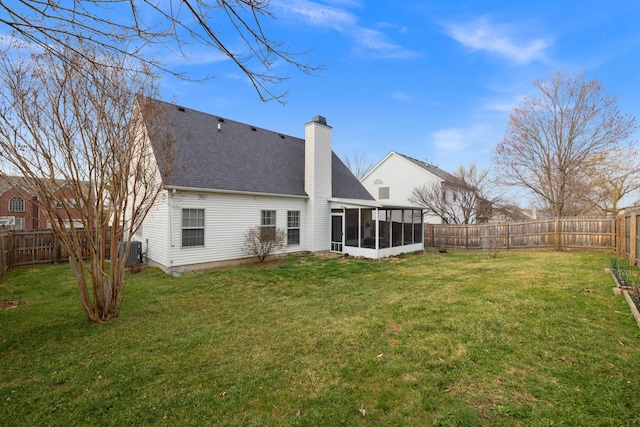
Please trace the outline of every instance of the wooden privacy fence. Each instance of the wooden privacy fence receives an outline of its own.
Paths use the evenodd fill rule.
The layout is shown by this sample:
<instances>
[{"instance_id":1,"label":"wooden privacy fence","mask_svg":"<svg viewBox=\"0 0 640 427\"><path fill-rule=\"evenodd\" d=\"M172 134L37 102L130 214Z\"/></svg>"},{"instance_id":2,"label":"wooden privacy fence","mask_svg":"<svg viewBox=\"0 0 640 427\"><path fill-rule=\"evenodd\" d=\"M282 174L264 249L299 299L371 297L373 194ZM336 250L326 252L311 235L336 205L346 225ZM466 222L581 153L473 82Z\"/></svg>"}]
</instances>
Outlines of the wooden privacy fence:
<instances>
[{"instance_id":1,"label":"wooden privacy fence","mask_svg":"<svg viewBox=\"0 0 640 427\"><path fill-rule=\"evenodd\" d=\"M584 248L604 250L616 250L616 221L612 218L563 218L522 222L512 222L493 224L448 225L432 224L425 224L425 232L424 241L425 247L439 247L492 250L503 249L544 248Z\"/></svg>"},{"instance_id":2,"label":"wooden privacy fence","mask_svg":"<svg viewBox=\"0 0 640 427\"><path fill-rule=\"evenodd\" d=\"M12 231L0 233L0 277L10 270L15 267L25 266L37 264L54 263L68 260L68 252L59 244L58 240L50 230L36 230L32 231ZM89 251L85 231L81 230L75 230L79 235L83 249L83 254L85 258L89 258ZM110 242L107 241L107 246L106 250L110 251Z\"/></svg>"},{"instance_id":3,"label":"wooden privacy fence","mask_svg":"<svg viewBox=\"0 0 640 427\"><path fill-rule=\"evenodd\" d=\"M625 211L617 217L615 221L616 227L616 250L619 255L629 260L634 265L640 265L640 209L634 209Z\"/></svg>"}]
</instances>

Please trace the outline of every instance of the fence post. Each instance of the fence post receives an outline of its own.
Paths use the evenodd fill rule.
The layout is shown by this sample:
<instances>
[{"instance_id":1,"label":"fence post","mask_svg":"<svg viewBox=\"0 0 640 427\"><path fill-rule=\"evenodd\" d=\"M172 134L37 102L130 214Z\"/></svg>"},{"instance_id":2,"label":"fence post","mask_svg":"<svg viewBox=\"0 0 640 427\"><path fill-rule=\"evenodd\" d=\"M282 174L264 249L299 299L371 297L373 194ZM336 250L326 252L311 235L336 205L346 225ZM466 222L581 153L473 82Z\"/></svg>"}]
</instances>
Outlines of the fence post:
<instances>
[{"instance_id":1,"label":"fence post","mask_svg":"<svg viewBox=\"0 0 640 427\"><path fill-rule=\"evenodd\" d=\"M6 266L7 264L6 259L7 253L5 250L5 240L7 237L7 235L3 233L4 234L0 234L0 277L4 277L4 276L7 271Z\"/></svg>"},{"instance_id":2,"label":"fence post","mask_svg":"<svg viewBox=\"0 0 640 427\"><path fill-rule=\"evenodd\" d=\"M617 217L613 217L612 220L611 244L611 248L612 252L616 253L618 252L617 243Z\"/></svg>"},{"instance_id":3,"label":"fence post","mask_svg":"<svg viewBox=\"0 0 640 427\"><path fill-rule=\"evenodd\" d=\"M464 225L465 235L465 249L468 249L469 245L469 237L468 233L469 227L468 229L468 224L466 224Z\"/></svg>"},{"instance_id":4,"label":"fence post","mask_svg":"<svg viewBox=\"0 0 640 427\"><path fill-rule=\"evenodd\" d=\"M13 268L14 258L15 235L15 231L9 231L9 236L7 248L8 252L7 258L8 258L7 266L7 270L11 270Z\"/></svg>"},{"instance_id":5,"label":"fence post","mask_svg":"<svg viewBox=\"0 0 640 427\"><path fill-rule=\"evenodd\" d=\"M59 260L59 243L57 238L55 234L53 234L53 258L53 262L54 264L58 264Z\"/></svg>"},{"instance_id":6,"label":"fence post","mask_svg":"<svg viewBox=\"0 0 640 427\"><path fill-rule=\"evenodd\" d=\"M620 244L621 250L621 257L625 259L627 252L626 235L627 237L626 222L626 214L622 217L621 226L621 240Z\"/></svg>"},{"instance_id":7,"label":"fence post","mask_svg":"<svg viewBox=\"0 0 640 427\"><path fill-rule=\"evenodd\" d=\"M630 228L629 233L630 237L629 242L629 260L631 263L631 265L636 265L636 237L637 233L636 220L637 212L633 211L635 212L631 212L630 219Z\"/></svg>"}]
</instances>

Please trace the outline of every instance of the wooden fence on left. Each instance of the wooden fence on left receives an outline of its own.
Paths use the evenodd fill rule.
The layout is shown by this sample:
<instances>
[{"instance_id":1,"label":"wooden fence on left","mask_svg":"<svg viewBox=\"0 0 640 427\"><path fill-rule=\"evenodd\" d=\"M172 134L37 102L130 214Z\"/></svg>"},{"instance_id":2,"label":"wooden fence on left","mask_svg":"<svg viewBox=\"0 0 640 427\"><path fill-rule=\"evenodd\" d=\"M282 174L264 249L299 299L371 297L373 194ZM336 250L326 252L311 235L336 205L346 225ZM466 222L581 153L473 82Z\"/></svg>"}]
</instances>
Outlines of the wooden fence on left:
<instances>
[{"instance_id":1,"label":"wooden fence on left","mask_svg":"<svg viewBox=\"0 0 640 427\"><path fill-rule=\"evenodd\" d=\"M68 253L60 244L51 230L34 230L32 231L12 231L0 233L0 277L13 268L38 264L56 263L68 260ZM83 254L85 258L89 258L89 250L86 238L86 232L82 230L76 230L79 236L83 246ZM110 242L107 242L107 251L110 251Z\"/></svg>"}]
</instances>

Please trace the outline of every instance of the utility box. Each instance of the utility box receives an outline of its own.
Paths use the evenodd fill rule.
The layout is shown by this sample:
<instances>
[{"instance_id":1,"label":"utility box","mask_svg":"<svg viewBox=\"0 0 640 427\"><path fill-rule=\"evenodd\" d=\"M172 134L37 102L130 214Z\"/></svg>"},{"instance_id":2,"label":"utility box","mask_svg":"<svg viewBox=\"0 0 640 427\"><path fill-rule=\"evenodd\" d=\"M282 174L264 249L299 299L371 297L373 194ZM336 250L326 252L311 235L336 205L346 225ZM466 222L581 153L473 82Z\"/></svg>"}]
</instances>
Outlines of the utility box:
<instances>
[{"instance_id":1,"label":"utility box","mask_svg":"<svg viewBox=\"0 0 640 427\"><path fill-rule=\"evenodd\" d=\"M126 264L127 266L139 264L142 262L142 242L136 241L130 241L129 251L125 257L125 252L127 243L122 241L120 248L120 259L126 258Z\"/></svg>"}]
</instances>

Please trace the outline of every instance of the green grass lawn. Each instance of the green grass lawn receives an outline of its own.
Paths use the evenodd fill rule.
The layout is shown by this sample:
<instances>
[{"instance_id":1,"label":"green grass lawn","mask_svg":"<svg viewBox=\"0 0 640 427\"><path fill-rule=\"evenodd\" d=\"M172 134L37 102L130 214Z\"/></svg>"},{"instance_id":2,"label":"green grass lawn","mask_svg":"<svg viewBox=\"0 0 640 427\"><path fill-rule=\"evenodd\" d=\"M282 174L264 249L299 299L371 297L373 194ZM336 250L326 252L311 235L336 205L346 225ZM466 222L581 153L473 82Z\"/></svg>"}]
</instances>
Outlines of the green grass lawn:
<instances>
[{"instance_id":1,"label":"green grass lawn","mask_svg":"<svg viewBox=\"0 0 640 427\"><path fill-rule=\"evenodd\" d=\"M173 278L153 268L127 277L120 318L97 326L87 322L68 265L44 266L10 272L0 283L0 294L21 295L28 303L0 313L0 425L113 426L134 425L280 425L603 426L640 425L640 331L623 297L612 294L613 280L604 270L609 264L609 255L602 252L500 252L495 259L485 252L428 253L378 261L295 255L268 266L230 268Z\"/></svg>"}]
</instances>

